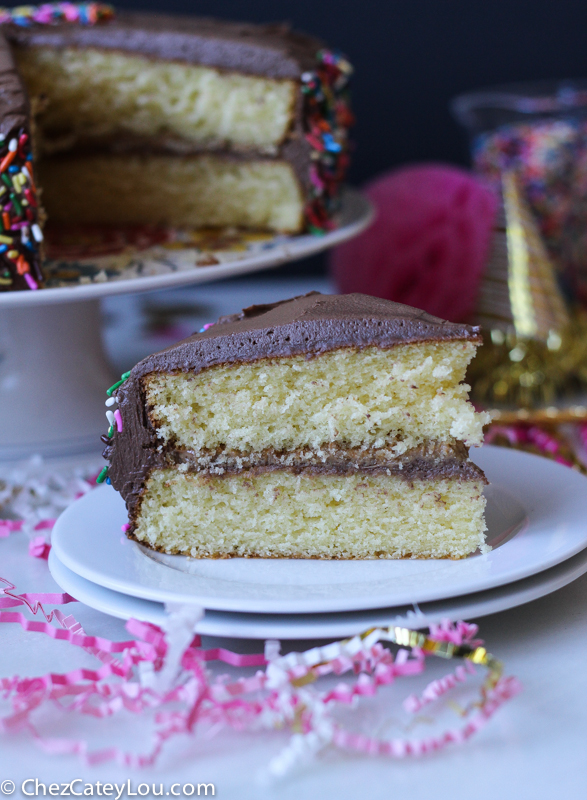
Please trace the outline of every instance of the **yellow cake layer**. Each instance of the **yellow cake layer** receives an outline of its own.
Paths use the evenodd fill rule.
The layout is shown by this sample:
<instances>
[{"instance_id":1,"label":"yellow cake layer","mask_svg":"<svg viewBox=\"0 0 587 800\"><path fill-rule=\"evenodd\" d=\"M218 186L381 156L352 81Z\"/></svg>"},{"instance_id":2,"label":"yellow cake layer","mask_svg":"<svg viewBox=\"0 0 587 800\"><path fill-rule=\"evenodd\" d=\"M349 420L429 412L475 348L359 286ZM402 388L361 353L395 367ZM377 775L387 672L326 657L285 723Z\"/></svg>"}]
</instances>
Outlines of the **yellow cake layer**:
<instances>
[{"instance_id":1,"label":"yellow cake layer","mask_svg":"<svg viewBox=\"0 0 587 800\"><path fill-rule=\"evenodd\" d=\"M136 155L107 155L46 157L38 165L38 172L43 191L43 204L51 221L108 224L126 223L168 225L178 227L236 226L297 233L303 227L303 197L291 166L287 162L267 159L251 160L228 159L211 154L188 156Z\"/></svg>"},{"instance_id":2,"label":"yellow cake layer","mask_svg":"<svg viewBox=\"0 0 587 800\"><path fill-rule=\"evenodd\" d=\"M485 549L483 512L485 504L481 482L452 480L408 481L393 476L361 474L346 476L304 473L296 475L284 470L257 473L250 471L220 477L166 469L154 471L148 480L139 510L134 538L152 547L170 553L180 553L194 557L273 557L362 559L381 558L461 558L480 548Z\"/></svg>"},{"instance_id":3,"label":"yellow cake layer","mask_svg":"<svg viewBox=\"0 0 587 800\"><path fill-rule=\"evenodd\" d=\"M470 342L432 342L397 346L386 349L370 347L361 350L344 348L309 359L299 356L263 360L253 363L212 367L198 374L188 373L171 374L151 373L144 378L145 396L148 412L161 440L196 451L225 448L246 453L271 447L277 451L308 447L319 449L322 444L338 441L354 447L362 445L380 447L390 443L397 455L430 440L445 442L464 441L468 446L482 443L482 425L489 421L486 414L478 414L467 400L468 385L460 383L477 346Z\"/></svg>"},{"instance_id":4,"label":"yellow cake layer","mask_svg":"<svg viewBox=\"0 0 587 800\"><path fill-rule=\"evenodd\" d=\"M296 82L245 75L181 63L154 61L140 56L94 49L37 47L14 48L17 63L30 97L47 97L47 106L37 119L42 144L49 147L67 147L86 140L114 138L128 134L143 137L173 137L201 145L256 149L271 154L285 137L291 125L297 87Z\"/></svg>"}]
</instances>

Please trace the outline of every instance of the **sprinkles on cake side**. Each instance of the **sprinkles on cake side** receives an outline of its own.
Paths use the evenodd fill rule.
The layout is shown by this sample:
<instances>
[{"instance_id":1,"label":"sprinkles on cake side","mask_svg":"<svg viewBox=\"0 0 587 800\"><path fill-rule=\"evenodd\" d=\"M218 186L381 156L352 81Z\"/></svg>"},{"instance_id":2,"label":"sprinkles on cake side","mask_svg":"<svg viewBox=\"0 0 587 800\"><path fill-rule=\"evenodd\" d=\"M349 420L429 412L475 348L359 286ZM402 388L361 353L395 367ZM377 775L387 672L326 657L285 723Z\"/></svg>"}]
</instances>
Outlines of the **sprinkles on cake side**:
<instances>
[{"instance_id":1,"label":"sprinkles on cake side","mask_svg":"<svg viewBox=\"0 0 587 800\"><path fill-rule=\"evenodd\" d=\"M413 308L362 295L331 296L314 293L273 305L254 306L140 362L109 391L119 403L105 440L108 466L102 474L124 496L129 513L128 535L151 548L198 557L380 558L461 558L484 546L484 474L468 459L468 447L482 443L482 426L487 420L470 406L462 379L480 341L478 329L445 322Z\"/></svg>"}]
</instances>

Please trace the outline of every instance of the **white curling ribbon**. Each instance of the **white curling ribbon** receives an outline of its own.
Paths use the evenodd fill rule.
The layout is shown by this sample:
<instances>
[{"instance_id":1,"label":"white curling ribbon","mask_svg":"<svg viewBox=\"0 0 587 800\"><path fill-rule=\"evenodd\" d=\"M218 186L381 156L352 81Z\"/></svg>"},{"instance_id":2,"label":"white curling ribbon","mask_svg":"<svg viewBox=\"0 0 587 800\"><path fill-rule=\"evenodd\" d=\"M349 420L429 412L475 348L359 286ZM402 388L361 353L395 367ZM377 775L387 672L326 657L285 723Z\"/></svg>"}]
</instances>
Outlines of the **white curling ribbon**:
<instances>
[{"instance_id":1,"label":"white curling ribbon","mask_svg":"<svg viewBox=\"0 0 587 800\"><path fill-rule=\"evenodd\" d=\"M167 651L163 668L156 676L155 689L160 693L164 693L172 688L176 680L181 673L181 658L193 639L198 621L204 616L204 610L201 606L184 603L164 603L167 614L165 621L162 626L166 633Z\"/></svg>"},{"instance_id":2,"label":"white curling ribbon","mask_svg":"<svg viewBox=\"0 0 587 800\"><path fill-rule=\"evenodd\" d=\"M368 635L364 639L362 643L363 645L364 652L369 652L376 643L381 637L381 632L379 629L375 629Z\"/></svg>"},{"instance_id":3,"label":"white curling ribbon","mask_svg":"<svg viewBox=\"0 0 587 800\"><path fill-rule=\"evenodd\" d=\"M303 654L293 651L280 658L279 663L286 669L292 669L299 665L304 665L304 661Z\"/></svg>"},{"instance_id":4,"label":"white curling ribbon","mask_svg":"<svg viewBox=\"0 0 587 800\"><path fill-rule=\"evenodd\" d=\"M28 461L15 464L4 476L4 483L0 487L0 504L4 504L6 510L10 510L10 515L23 520L21 531L26 537L35 538L41 534L49 541L49 529L35 530L36 525L44 521L54 519L81 494L86 494L94 486L81 475L93 475L100 466L98 459L90 458L85 466L78 466L57 471L54 465L45 463L42 457L37 455L31 457Z\"/></svg>"},{"instance_id":5,"label":"white curling ribbon","mask_svg":"<svg viewBox=\"0 0 587 800\"><path fill-rule=\"evenodd\" d=\"M266 769L259 776L260 783L266 784L285 777L295 768L313 759L322 750L331 743L334 735L334 725L328 720L324 718L325 709L316 697L303 692L298 694L298 697L311 712L314 718L314 729L305 734L294 734L285 748L275 757L271 760Z\"/></svg>"},{"instance_id":6,"label":"white curling ribbon","mask_svg":"<svg viewBox=\"0 0 587 800\"><path fill-rule=\"evenodd\" d=\"M274 661L280 657L281 644L279 640L270 639L265 641L264 650L264 656L268 663Z\"/></svg>"},{"instance_id":7,"label":"white curling ribbon","mask_svg":"<svg viewBox=\"0 0 587 800\"><path fill-rule=\"evenodd\" d=\"M341 653L341 645L335 642L325 646L322 649L322 654L325 660L329 661L334 659L338 657Z\"/></svg>"},{"instance_id":8,"label":"white curling ribbon","mask_svg":"<svg viewBox=\"0 0 587 800\"><path fill-rule=\"evenodd\" d=\"M425 625L426 619L425 615L420 611L408 610L405 615L405 619L396 618L393 623L395 625L401 626L401 624L405 625L406 627L417 628Z\"/></svg>"},{"instance_id":9,"label":"white curling ribbon","mask_svg":"<svg viewBox=\"0 0 587 800\"><path fill-rule=\"evenodd\" d=\"M287 672L280 663L283 659L279 659L279 662L270 662L266 668L266 682L265 684L267 689L278 689L284 686L284 685L289 686L289 677Z\"/></svg>"},{"instance_id":10,"label":"white curling ribbon","mask_svg":"<svg viewBox=\"0 0 587 800\"><path fill-rule=\"evenodd\" d=\"M305 734L294 734L287 745L258 776L259 783L267 785L285 777L296 767L314 758L318 752L331 743L334 735L334 725L327 717L327 711L318 695L311 690L293 687L290 681L289 670L301 663L311 667L324 660L326 650L333 659L337 657L346 649L339 643L333 643L323 648L313 648L305 653L290 653L270 663L267 667L265 688L277 692L277 697L274 701L274 707L280 711L279 719L272 719L272 723L291 724L295 716L295 709L301 704L306 708L312 719L312 730ZM362 643L359 636L351 643L351 649L357 651L357 639Z\"/></svg>"},{"instance_id":11,"label":"white curling ribbon","mask_svg":"<svg viewBox=\"0 0 587 800\"><path fill-rule=\"evenodd\" d=\"M152 662L142 661L137 665L139 681L142 687L147 688L155 688L156 682L156 674Z\"/></svg>"},{"instance_id":12,"label":"white curling ribbon","mask_svg":"<svg viewBox=\"0 0 587 800\"><path fill-rule=\"evenodd\" d=\"M349 640L341 646L341 654L353 656L358 654L360 652L365 650L364 643L360 636L356 636Z\"/></svg>"},{"instance_id":13,"label":"white curling ribbon","mask_svg":"<svg viewBox=\"0 0 587 800\"><path fill-rule=\"evenodd\" d=\"M309 650L302 654L303 656L305 665L310 666L314 666L320 663L324 660L321 648L317 647Z\"/></svg>"}]
</instances>

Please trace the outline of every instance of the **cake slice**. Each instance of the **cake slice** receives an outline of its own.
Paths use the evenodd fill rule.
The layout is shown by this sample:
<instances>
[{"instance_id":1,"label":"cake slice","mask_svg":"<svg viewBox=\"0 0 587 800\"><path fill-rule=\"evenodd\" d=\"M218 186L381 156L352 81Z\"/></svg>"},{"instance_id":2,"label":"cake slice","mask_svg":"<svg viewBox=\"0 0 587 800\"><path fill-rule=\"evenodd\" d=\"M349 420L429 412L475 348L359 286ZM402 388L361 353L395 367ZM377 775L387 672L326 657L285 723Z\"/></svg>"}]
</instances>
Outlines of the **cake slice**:
<instances>
[{"instance_id":1,"label":"cake slice","mask_svg":"<svg viewBox=\"0 0 587 800\"><path fill-rule=\"evenodd\" d=\"M140 362L115 392L119 406L118 423L106 439L109 479L125 499L129 514L128 535L153 549L195 557L372 558L461 558L484 546L484 474L468 458L468 446L481 444L484 419L469 403L463 377L480 341L478 329L446 322L410 307L358 294L335 296L314 293L272 305L254 306Z\"/></svg>"}]
</instances>

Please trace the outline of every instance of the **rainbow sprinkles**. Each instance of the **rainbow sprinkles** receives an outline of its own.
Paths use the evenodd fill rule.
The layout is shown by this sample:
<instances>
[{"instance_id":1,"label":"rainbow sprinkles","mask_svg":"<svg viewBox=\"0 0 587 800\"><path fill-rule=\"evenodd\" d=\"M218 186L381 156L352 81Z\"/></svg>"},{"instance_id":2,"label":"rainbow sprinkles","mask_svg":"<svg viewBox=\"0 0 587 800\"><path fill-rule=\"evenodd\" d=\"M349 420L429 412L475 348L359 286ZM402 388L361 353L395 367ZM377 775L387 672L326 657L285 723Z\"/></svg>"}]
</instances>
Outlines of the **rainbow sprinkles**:
<instances>
[{"instance_id":1,"label":"rainbow sprinkles","mask_svg":"<svg viewBox=\"0 0 587 800\"><path fill-rule=\"evenodd\" d=\"M349 160L348 129L354 122L349 99L349 84L353 71L352 66L341 53L328 50L322 50L317 53L318 69L301 75L306 132L305 136L312 149L312 165L310 169L311 195L305 211L309 233L320 234L334 227L333 216L339 208L340 197L338 188L345 175Z\"/></svg>"},{"instance_id":2,"label":"rainbow sprinkles","mask_svg":"<svg viewBox=\"0 0 587 800\"><path fill-rule=\"evenodd\" d=\"M61 3L48 3L36 6L32 5L25 5L12 8L6 8L0 7L0 24L10 23L22 26L28 26L33 24L50 25L65 22L90 25L113 18L114 11L111 5L99 3L75 3L63 2Z\"/></svg>"},{"instance_id":3,"label":"rainbow sprinkles","mask_svg":"<svg viewBox=\"0 0 587 800\"><path fill-rule=\"evenodd\" d=\"M113 411L111 407L117 402L115 392L127 379L132 374L128 371L121 375L121 378L112 385L107 391L107 400L104 402L107 408L106 415L109 424L108 433L100 438L105 445L110 445L115 429L122 433L123 427L122 415L119 409ZM108 467L106 466L101 470L96 479L96 483L100 484L104 482L110 484L110 479L108 476Z\"/></svg>"},{"instance_id":4,"label":"rainbow sprinkles","mask_svg":"<svg viewBox=\"0 0 587 800\"><path fill-rule=\"evenodd\" d=\"M37 194L33 178L32 156L29 135L24 129L20 129L17 135L7 140L4 134L0 133L0 201L1 205L0 220L0 289L19 281L24 281L29 289L34 290L38 289L43 280L41 268L41 246L43 235L38 221L39 217Z\"/></svg>"}]
</instances>

